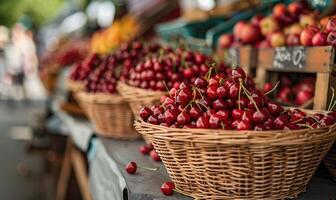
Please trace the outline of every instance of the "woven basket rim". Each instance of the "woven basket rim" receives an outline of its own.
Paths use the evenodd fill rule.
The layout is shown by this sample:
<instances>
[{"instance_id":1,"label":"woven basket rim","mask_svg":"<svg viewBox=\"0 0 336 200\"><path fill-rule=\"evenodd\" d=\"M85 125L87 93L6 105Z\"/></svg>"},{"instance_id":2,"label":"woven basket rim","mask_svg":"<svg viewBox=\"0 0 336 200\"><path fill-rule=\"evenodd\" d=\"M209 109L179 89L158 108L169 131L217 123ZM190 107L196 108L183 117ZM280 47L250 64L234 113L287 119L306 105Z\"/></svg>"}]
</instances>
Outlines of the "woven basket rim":
<instances>
[{"instance_id":1,"label":"woven basket rim","mask_svg":"<svg viewBox=\"0 0 336 200\"><path fill-rule=\"evenodd\" d=\"M336 124L329 126L320 128L310 129L309 128L294 130L275 130L259 131L251 130L241 131L233 130L211 129L200 129L194 128L192 129L174 128L151 124L138 119L134 123L135 128L143 135L147 135L146 130L141 131L139 128L147 128L151 130L151 133L155 133L149 137L152 137L158 139L163 139L169 141L189 142L210 143L218 144L237 145L249 145L253 144L266 145L272 146L273 145L294 145L300 143L307 143L306 139L313 139L313 136L317 137L326 133L332 132L336 132Z\"/></svg>"},{"instance_id":2,"label":"woven basket rim","mask_svg":"<svg viewBox=\"0 0 336 200\"><path fill-rule=\"evenodd\" d=\"M89 103L102 104L114 104L124 102L123 98L119 95L118 94L102 93L90 93L82 91L78 93L78 97L79 97L81 101Z\"/></svg>"},{"instance_id":3,"label":"woven basket rim","mask_svg":"<svg viewBox=\"0 0 336 200\"><path fill-rule=\"evenodd\" d=\"M165 95L169 92L163 91L158 91L149 89L145 89L129 85L127 83L120 81L118 81L119 90L121 86L122 87L133 90L136 90L137 92L144 93L148 94L148 93L152 94L161 95Z\"/></svg>"}]
</instances>

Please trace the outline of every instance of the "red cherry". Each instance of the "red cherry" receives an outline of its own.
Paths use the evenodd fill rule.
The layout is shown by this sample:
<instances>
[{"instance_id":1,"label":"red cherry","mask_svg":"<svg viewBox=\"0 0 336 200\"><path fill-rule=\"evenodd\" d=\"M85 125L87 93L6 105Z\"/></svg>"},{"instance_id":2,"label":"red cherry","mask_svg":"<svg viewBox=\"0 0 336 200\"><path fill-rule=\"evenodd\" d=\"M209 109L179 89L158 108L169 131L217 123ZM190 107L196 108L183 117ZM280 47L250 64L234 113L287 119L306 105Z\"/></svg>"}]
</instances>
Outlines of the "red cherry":
<instances>
[{"instance_id":1,"label":"red cherry","mask_svg":"<svg viewBox=\"0 0 336 200\"><path fill-rule=\"evenodd\" d=\"M175 185L171 182L164 182L162 186L161 185L161 190L164 195L171 196L173 194L175 187Z\"/></svg>"},{"instance_id":2,"label":"red cherry","mask_svg":"<svg viewBox=\"0 0 336 200\"><path fill-rule=\"evenodd\" d=\"M334 124L335 122L334 118L327 115L323 117L320 121L320 126L324 127L327 126Z\"/></svg>"},{"instance_id":3,"label":"red cherry","mask_svg":"<svg viewBox=\"0 0 336 200\"><path fill-rule=\"evenodd\" d=\"M262 124L257 124L256 126L255 124L254 130L257 131L262 131L267 130L266 127Z\"/></svg>"},{"instance_id":4,"label":"red cherry","mask_svg":"<svg viewBox=\"0 0 336 200\"><path fill-rule=\"evenodd\" d=\"M278 130L279 130L283 129L288 122L288 117L285 115L281 115L275 119L274 122L274 128Z\"/></svg>"},{"instance_id":5,"label":"red cherry","mask_svg":"<svg viewBox=\"0 0 336 200\"><path fill-rule=\"evenodd\" d=\"M229 95L231 98L238 99L239 88L239 84L238 83L234 83L233 86L232 84L229 90Z\"/></svg>"},{"instance_id":6,"label":"red cherry","mask_svg":"<svg viewBox=\"0 0 336 200\"><path fill-rule=\"evenodd\" d=\"M285 125L283 129L286 130L295 130L300 129L299 125L291 123L289 123Z\"/></svg>"},{"instance_id":7,"label":"red cherry","mask_svg":"<svg viewBox=\"0 0 336 200\"><path fill-rule=\"evenodd\" d=\"M151 149L146 145L142 145L144 146L140 146L139 150L142 154L147 155L148 155Z\"/></svg>"},{"instance_id":8,"label":"red cherry","mask_svg":"<svg viewBox=\"0 0 336 200\"><path fill-rule=\"evenodd\" d=\"M220 115L216 114L212 114L209 119L209 124L210 128L216 129L220 128L221 123L222 121L222 117Z\"/></svg>"},{"instance_id":9,"label":"red cherry","mask_svg":"<svg viewBox=\"0 0 336 200\"><path fill-rule=\"evenodd\" d=\"M168 124L173 124L176 120L177 116L177 112L176 110L168 109L167 109L164 114L165 114L165 118L166 122L170 123Z\"/></svg>"},{"instance_id":10,"label":"red cherry","mask_svg":"<svg viewBox=\"0 0 336 200\"><path fill-rule=\"evenodd\" d=\"M207 81L203 78L199 78L201 77L195 79L197 80L194 81L194 85L200 88L205 88L207 85Z\"/></svg>"},{"instance_id":11,"label":"red cherry","mask_svg":"<svg viewBox=\"0 0 336 200\"><path fill-rule=\"evenodd\" d=\"M215 114L219 115L220 119L223 121L225 121L229 118L230 112L226 110L220 110Z\"/></svg>"},{"instance_id":12,"label":"red cherry","mask_svg":"<svg viewBox=\"0 0 336 200\"><path fill-rule=\"evenodd\" d=\"M268 113L264 110L259 110L261 111L257 111L253 113L253 121L256 123L264 123L266 121L268 117Z\"/></svg>"},{"instance_id":13,"label":"red cherry","mask_svg":"<svg viewBox=\"0 0 336 200\"><path fill-rule=\"evenodd\" d=\"M212 105L214 109L218 111L219 110L223 110L228 108L228 103L225 101L221 99L216 99L218 100L213 101Z\"/></svg>"},{"instance_id":14,"label":"red cherry","mask_svg":"<svg viewBox=\"0 0 336 200\"><path fill-rule=\"evenodd\" d=\"M181 89L178 93L176 100L179 103L184 105L188 104L192 96L191 92L188 88L185 88Z\"/></svg>"},{"instance_id":15,"label":"red cherry","mask_svg":"<svg viewBox=\"0 0 336 200\"><path fill-rule=\"evenodd\" d=\"M125 166L125 170L128 172L126 173L133 174L136 172L137 168L137 166L135 162L130 162Z\"/></svg>"},{"instance_id":16,"label":"red cherry","mask_svg":"<svg viewBox=\"0 0 336 200\"><path fill-rule=\"evenodd\" d=\"M154 116L153 115L148 118L147 122L151 124L158 125L159 124L159 120Z\"/></svg>"},{"instance_id":17,"label":"red cherry","mask_svg":"<svg viewBox=\"0 0 336 200\"><path fill-rule=\"evenodd\" d=\"M323 114L317 113L318 114L314 114L313 117L314 118L319 121L321 121L324 116Z\"/></svg>"},{"instance_id":18,"label":"red cherry","mask_svg":"<svg viewBox=\"0 0 336 200\"><path fill-rule=\"evenodd\" d=\"M231 115L234 119L238 120L236 119L241 119L244 113L244 111L240 109L236 108L237 109L233 109L231 113Z\"/></svg>"},{"instance_id":19,"label":"red cherry","mask_svg":"<svg viewBox=\"0 0 336 200\"><path fill-rule=\"evenodd\" d=\"M201 116L197 119L196 123L196 127L199 128L209 128L210 124L209 126L209 117L205 116Z\"/></svg>"},{"instance_id":20,"label":"red cherry","mask_svg":"<svg viewBox=\"0 0 336 200\"><path fill-rule=\"evenodd\" d=\"M189 123L191 119L190 115L186 112L184 112L180 113L177 117L177 123L180 125L184 125Z\"/></svg>"},{"instance_id":21,"label":"red cherry","mask_svg":"<svg viewBox=\"0 0 336 200\"><path fill-rule=\"evenodd\" d=\"M233 69L231 73L233 77L238 78L240 78L244 80L246 79L246 74L242 68L235 68L237 69Z\"/></svg>"},{"instance_id":22,"label":"red cherry","mask_svg":"<svg viewBox=\"0 0 336 200\"><path fill-rule=\"evenodd\" d=\"M237 125L237 129L238 131L241 130L250 130L251 128L251 124L249 122L241 120Z\"/></svg>"},{"instance_id":23,"label":"red cherry","mask_svg":"<svg viewBox=\"0 0 336 200\"><path fill-rule=\"evenodd\" d=\"M270 118L268 118L264 124L264 125L266 129L266 130L270 130L274 129L274 123L272 119Z\"/></svg>"},{"instance_id":24,"label":"red cherry","mask_svg":"<svg viewBox=\"0 0 336 200\"><path fill-rule=\"evenodd\" d=\"M268 109L271 115L272 114L274 116L276 116L280 114L280 113L284 111L284 108L282 107L278 104L273 102L269 102L268 105Z\"/></svg>"},{"instance_id":25,"label":"red cherry","mask_svg":"<svg viewBox=\"0 0 336 200\"><path fill-rule=\"evenodd\" d=\"M145 122L152 114L151 108L150 110L148 107L147 107L143 107L140 111L140 116Z\"/></svg>"},{"instance_id":26,"label":"red cherry","mask_svg":"<svg viewBox=\"0 0 336 200\"><path fill-rule=\"evenodd\" d=\"M217 97L219 98L223 98L228 96L229 92L229 90L223 86L221 86L217 88L216 93Z\"/></svg>"},{"instance_id":27,"label":"red cherry","mask_svg":"<svg viewBox=\"0 0 336 200\"><path fill-rule=\"evenodd\" d=\"M209 85L207 89L207 96L212 99L216 99L217 97L217 92L216 94L218 86L214 84L210 85Z\"/></svg>"},{"instance_id":28,"label":"red cherry","mask_svg":"<svg viewBox=\"0 0 336 200\"><path fill-rule=\"evenodd\" d=\"M252 110L245 110L241 118L242 120L243 121L251 123L249 124L253 123L253 115L254 111Z\"/></svg>"},{"instance_id":29,"label":"red cherry","mask_svg":"<svg viewBox=\"0 0 336 200\"><path fill-rule=\"evenodd\" d=\"M197 120L202 114L201 110L196 106L195 106L191 108L189 114L190 112L190 116L193 120Z\"/></svg>"},{"instance_id":30,"label":"red cherry","mask_svg":"<svg viewBox=\"0 0 336 200\"><path fill-rule=\"evenodd\" d=\"M183 70L183 76L184 78L189 79L192 77L193 77L194 73L194 72L192 68L187 68Z\"/></svg>"},{"instance_id":31,"label":"red cherry","mask_svg":"<svg viewBox=\"0 0 336 200\"><path fill-rule=\"evenodd\" d=\"M153 111L153 115L157 117L158 116L162 113L164 112L164 108L160 106L154 106L154 108L153 106L151 110Z\"/></svg>"},{"instance_id":32,"label":"red cherry","mask_svg":"<svg viewBox=\"0 0 336 200\"><path fill-rule=\"evenodd\" d=\"M153 149L152 151L151 149L150 156L154 161L161 161L161 159L155 150Z\"/></svg>"}]
</instances>

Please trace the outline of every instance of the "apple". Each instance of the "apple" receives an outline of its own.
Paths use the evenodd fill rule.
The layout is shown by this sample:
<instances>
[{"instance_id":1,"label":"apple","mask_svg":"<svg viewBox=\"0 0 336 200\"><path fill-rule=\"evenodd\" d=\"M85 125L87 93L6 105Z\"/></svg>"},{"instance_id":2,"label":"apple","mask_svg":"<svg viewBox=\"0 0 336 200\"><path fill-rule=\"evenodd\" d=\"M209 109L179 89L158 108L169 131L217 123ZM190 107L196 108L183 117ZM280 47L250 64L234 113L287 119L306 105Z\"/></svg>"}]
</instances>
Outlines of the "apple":
<instances>
[{"instance_id":1,"label":"apple","mask_svg":"<svg viewBox=\"0 0 336 200\"><path fill-rule=\"evenodd\" d=\"M251 24L245 24L242 28L239 39L245 44L250 44L256 42L260 37L260 32L259 28Z\"/></svg>"},{"instance_id":2,"label":"apple","mask_svg":"<svg viewBox=\"0 0 336 200\"><path fill-rule=\"evenodd\" d=\"M232 34L224 34L220 36L219 41L219 46L222 48L227 48L231 46L233 42L234 38Z\"/></svg>"},{"instance_id":3,"label":"apple","mask_svg":"<svg viewBox=\"0 0 336 200\"><path fill-rule=\"evenodd\" d=\"M336 31L336 18L334 17L333 17L329 19L326 26L326 30L327 32Z\"/></svg>"},{"instance_id":4,"label":"apple","mask_svg":"<svg viewBox=\"0 0 336 200\"><path fill-rule=\"evenodd\" d=\"M294 2L290 3L287 7L287 10L290 11L288 12L295 16L299 16L302 12L303 11L303 7L300 3L296 2Z\"/></svg>"},{"instance_id":5,"label":"apple","mask_svg":"<svg viewBox=\"0 0 336 200\"><path fill-rule=\"evenodd\" d=\"M287 87L284 87L280 88L278 93L276 97L278 99L283 102L288 103L289 103L292 95L290 88L286 86Z\"/></svg>"},{"instance_id":6,"label":"apple","mask_svg":"<svg viewBox=\"0 0 336 200\"><path fill-rule=\"evenodd\" d=\"M314 36L317 31L314 28L310 27L306 27L302 32L300 36L300 41L302 45L307 46L312 46L312 40Z\"/></svg>"},{"instance_id":7,"label":"apple","mask_svg":"<svg viewBox=\"0 0 336 200\"><path fill-rule=\"evenodd\" d=\"M324 46L328 44L327 41L327 37L328 35L324 32L319 32L315 34L312 39L312 45L315 46Z\"/></svg>"},{"instance_id":8,"label":"apple","mask_svg":"<svg viewBox=\"0 0 336 200\"><path fill-rule=\"evenodd\" d=\"M281 16L286 14L287 10L286 6L284 5L286 4L279 3L275 5L272 11L273 15L276 16Z\"/></svg>"},{"instance_id":9,"label":"apple","mask_svg":"<svg viewBox=\"0 0 336 200\"><path fill-rule=\"evenodd\" d=\"M301 34L302 30L303 30L302 26L298 23L295 23L289 26L288 34Z\"/></svg>"},{"instance_id":10,"label":"apple","mask_svg":"<svg viewBox=\"0 0 336 200\"><path fill-rule=\"evenodd\" d=\"M265 83L263 87L263 92L266 93L272 90L273 88L273 84L268 82L269 83Z\"/></svg>"},{"instance_id":11,"label":"apple","mask_svg":"<svg viewBox=\"0 0 336 200\"><path fill-rule=\"evenodd\" d=\"M317 23L317 21L316 21L314 16L309 14L304 15L300 16L300 25L303 27L314 25L318 24Z\"/></svg>"},{"instance_id":12,"label":"apple","mask_svg":"<svg viewBox=\"0 0 336 200\"><path fill-rule=\"evenodd\" d=\"M286 45L285 44L285 37L283 33L279 32L274 32L276 33L271 33L270 38L270 43L272 47L277 47Z\"/></svg>"},{"instance_id":13,"label":"apple","mask_svg":"<svg viewBox=\"0 0 336 200\"><path fill-rule=\"evenodd\" d=\"M301 90L303 91L299 91L299 92L296 96L295 100L295 104L300 105L298 106L302 105L312 98L313 98L314 94L315 93L305 90Z\"/></svg>"},{"instance_id":14,"label":"apple","mask_svg":"<svg viewBox=\"0 0 336 200\"><path fill-rule=\"evenodd\" d=\"M333 31L329 33L327 37L327 42L329 45L336 46L336 31Z\"/></svg>"},{"instance_id":15,"label":"apple","mask_svg":"<svg viewBox=\"0 0 336 200\"><path fill-rule=\"evenodd\" d=\"M289 34L288 36L287 34L286 41L286 45L291 46L299 46L300 44L300 34Z\"/></svg>"},{"instance_id":16,"label":"apple","mask_svg":"<svg viewBox=\"0 0 336 200\"><path fill-rule=\"evenodd\" d=\"M280 82L281 86L288 86L288 87L292 85L292 80L288 77L290 76L284 75L280 77Z\"/></svg>"},{"instance_id":17,"label":"apple","mask_svg":"<svg viewBox=\"0 0 336 200\"><path fill-rule=\"evenodd\" d=\"M251 24L256 25L254 26L259 26L260 28L260 23L262 20L263 18L264 20L264 16L260 15L257 15L253 16L251 20Z\"/></svg>"},{"instance_id":18,"label":"apple","mask_svg":"<svg viewBox=\"0 0 336 200\"><path fill-rule=\"evenodd\" d=\"M246 24L246 22L244 21L238 21L234 27L233 29L233 33L236 38L240 38L240 34L242 30L242 29Z\"/></svg>"},{"instance_id":19,"label":"apple","mask_svg":"<svg viewBox=\"0 0 336 200\"><path fill-rule=\"evenodd\" d=\"M271 16L270 16L263 18L260 23L260 27L262 35L266 36L267 35L273 32L277 32L275 31L279 30L279 25L277 21Z\"/></svg>"},{"instance_id":20,"label":"apple","mask_svg":"<svg viewBox=\"0 0 336 200\"><path fill-rule=\"evenodd\" d=\"M266 48L270 48L271 46L269 41L265 39L264 40L258 41L255 45L255 47L259 49Z\"/></svg>"}]
</instances>

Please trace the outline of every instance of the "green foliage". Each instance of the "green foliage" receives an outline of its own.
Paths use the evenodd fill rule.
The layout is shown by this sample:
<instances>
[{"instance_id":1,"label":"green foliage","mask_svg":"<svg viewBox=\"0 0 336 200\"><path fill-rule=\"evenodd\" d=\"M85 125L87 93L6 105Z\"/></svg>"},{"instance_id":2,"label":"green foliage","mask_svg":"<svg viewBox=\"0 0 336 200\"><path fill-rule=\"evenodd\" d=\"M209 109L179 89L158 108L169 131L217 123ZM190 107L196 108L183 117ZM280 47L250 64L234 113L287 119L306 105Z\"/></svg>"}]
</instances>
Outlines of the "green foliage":
<instances>
[{"instance_id":1,"label":"green foliage","mask_svg":"<svg viewBox=\"0 0 336 200\"><path fill-rule=\"evenodd\" d=\"M0 24L10 26L21 18L27 16L31 18L34 27L36 28L42 25L56 15L64 2L64 0L0 0Z\"/></svg>"}]
</instances>

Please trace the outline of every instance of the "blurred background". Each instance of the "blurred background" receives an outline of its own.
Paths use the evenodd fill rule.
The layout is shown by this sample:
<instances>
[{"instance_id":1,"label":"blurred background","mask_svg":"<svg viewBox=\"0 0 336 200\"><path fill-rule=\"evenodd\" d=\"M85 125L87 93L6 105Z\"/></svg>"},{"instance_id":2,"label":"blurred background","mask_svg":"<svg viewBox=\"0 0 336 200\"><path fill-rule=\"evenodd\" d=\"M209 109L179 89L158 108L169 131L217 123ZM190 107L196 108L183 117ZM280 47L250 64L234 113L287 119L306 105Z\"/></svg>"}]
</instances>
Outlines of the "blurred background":
<instances>
[{"instance_id":1,"label":"blurred background","mask_svg":"<svg viewBox=\"0 0 336 200\"><path fill-rule=\"evenodd\" d=\"M288 4L293 1L261 0L0 0L0 156L0 199L22 200L20 199L38 200L55 199L55 190L65 147L65 139L62 135L62 127L52 113L55 99L62 101L70 101L65 87L66 79L70 67L82 60L90 53L106 54L119 48L122 43L131 41L136 38L143 41L150 40L177 45L183 44L194 50L200 51L206 54L214 54L221 46L220 35L232 33L234 25L240 20L249 20L258 12L264 14L272 12L273 7L277 2ZM307 1L314 11L321 13L320 18L335 14L335 1L329 0L312 0ZM72 186L69 199L81 199L77 186ZM313 98L313 88L308 98L299 103L304 104ZM316 80L310 77L307 82Z\"/></svg>"}]
</instances>

